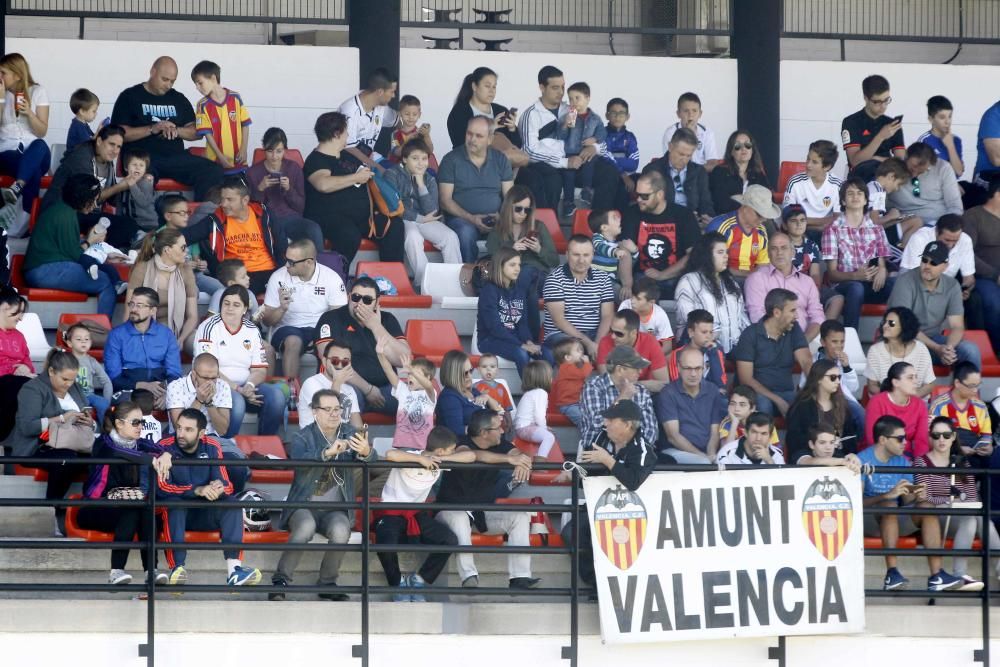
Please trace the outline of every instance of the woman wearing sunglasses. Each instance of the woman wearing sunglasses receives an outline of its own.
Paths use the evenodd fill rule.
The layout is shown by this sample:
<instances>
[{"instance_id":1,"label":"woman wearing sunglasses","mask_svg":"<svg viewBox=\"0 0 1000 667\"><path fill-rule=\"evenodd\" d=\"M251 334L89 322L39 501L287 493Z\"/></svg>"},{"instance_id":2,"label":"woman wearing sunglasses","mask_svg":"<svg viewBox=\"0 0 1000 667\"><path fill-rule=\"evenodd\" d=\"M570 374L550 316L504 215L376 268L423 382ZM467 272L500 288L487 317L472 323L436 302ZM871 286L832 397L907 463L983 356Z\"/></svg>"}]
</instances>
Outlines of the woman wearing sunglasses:
<instances>
[{"instance_id":1,"label":"woman wearing sunglasses","mask_svg":"<svg viewBox=\"0 0 1000 667\"><path fill-rule=\"evenodd\" d=\"M930 426L930 450L914 461L914 468L970 468L969 462L964 454L951 420L943 415L932 419ZM975 477L971 475L953 474L949 475L915 472L915 481L926 487L927 500L936 507L949 506L953 503L981 503ZM942 538L954 537L953 549L970 549L976 535L983 536L982 518L975 516L955 516L937 515L942 524ZM953 574L963 579L964 585L957 590L970 591L980 591L984 584L967 574L967 557L954 556ZM990 549L1000 549L1000 538L993 523L988 522ZM1000 563L998 563L998 576L1000 576Z\"/></svg>"},{"instance_id":2,"label":"woman wearing sunglasses","mask_svg":"<svg viewBox=\"0 0 1000 667\"><path fill-rule=\"evenodd\" d=\"M540 285L548 271L559 265L559 257L550 234L546 226L535 219L534 214L536 208L534 196L526 186L516 184L508 192L504 198L499 212L497 225L490 232L487 237L487 254L494 255L500 248L510 247L522 254L522 269L532 286Z\"/></svg>"},{"instance_id":3,"label":"woman wearing sunglasses","mask_svg":"<svg viewBox=\"0 0 1000 667\"><path fill-rule=\"evenodd\" d=\"M899 418L904 423L906 439L904 453L909 459L914 459L926 453L929 448L926 425L928 421L927 405L918 397L918 382L916 370L911 364L904 362L896 362L888 370L887 377L883 380L880 393L870 400L866 409L866 421L864 439L866 443L874 442L872 435L875 422L884 415L890 415Z\"/></svg>"},{"instance_id":4,"label":"woman wearing sunglasses","mask_svg":"<svg viewBox=\"0 0 1000 667\"><path fill-rule=\"evenodd\" d=\"M332 339L322 347L322 356L320 366L320 372L303 381L298 398L298 423L301 430L314 421L314 412L311 407L312 396L318 391L324 389L330 390L339 395L344 418L359 431L363 426L357 395L354 388L349 383L355 374L352 364L352 352L346 344Z\"/></svg>"},{"instance_id":5,"label":"woman wearing sunglasses","mask_svg":"<svg viewBox=\"0 0 1000 667\"><path fill-rule=\"evenodd\" d=\"M854 421L847 406L847 401L841 387L842 372L836 362L828 359L820 359L814 363L807 376L806 383L789 409L786 421L787 431L785 448L786 460L795 461L801 456L810 454L808 435L811 429L822 421L833 427L841 445L833 456L840 457L858 452L858 440Z\"/></svg>"},{"instance_id":6,"label":"woman wearing sunglasses","mask_svg":"<svg viewBox=\"0 0 1000 667\"><path fill-rule=\"evenodd\" d=\"M104 498L126 500L141 500L150 490L150 473L166 480L173 458L154 442L140 437L143 420L143 415L139 405L130 401L124 401L110 407L105 416L101 435L96 438L91 455L100 458L120 458L129 461L131 465L92 465L84 490L84 497L88 499ZM113 533L115 542L132 542L137 532L141 542L150 538L148 517L144 508L88 506L80 509L77 520L81 528ZM132 576L125 571L129 555L129 549L112 549L109 584L123 585L132 582ZM152 576L156 584L167 584L167 574L155 571L156 562L148 563L148 549L139 546L141 560L146 576ZM153 457L151 472L146 462L149 456Z\"/></svg>"},{"instance_id":7,"label":"woman wearing sunglasses","mask_svg":"<svg viewBox=\"0 0 1000 667\"><path fill-rule=\"evenodd\" d=\"M885 379L891 366L897 362L905 362L915 367L917 380L917 395L923 397L930 394L936 379L929 350L924 343L916 339L921 327L916 315L907 307L897 306L888 309L879 327L880 338L869 348L865 372L869 394L874 395L881 391L881 384Z\"/></svg>"},{"instance_id":8,"label":"woman wearing sunglasses","mask_svg":"<svg viewBox=\"0 0 1000 667\"><path fill-rule=\"evenodd\" d=\"M739 203L732 199L732 195L743 195L748 185L759 184L770 189L771 186L752 136L748 131L738 130L729 135L722 163L718 165L709 173L709 186L717 215L731 212L739 208Z\"/></svg>"},{"instance_id":9,"label":"woman wearing sunglasses","mask_svg":"<svg viewBox=\"0 0 1000 667\"><path fill-rule=\"evenodd\" d=\"M443 388L438 397L435 413L435 425L446 426L455 434L465 434L472 414L485 407L495 411L499 414L503 414L504 410L500 403L486 394L481 394L473 388L471 359L462 350L451 350L444 355L440 370L440 378Z\"/></svg>"}]
</instances>

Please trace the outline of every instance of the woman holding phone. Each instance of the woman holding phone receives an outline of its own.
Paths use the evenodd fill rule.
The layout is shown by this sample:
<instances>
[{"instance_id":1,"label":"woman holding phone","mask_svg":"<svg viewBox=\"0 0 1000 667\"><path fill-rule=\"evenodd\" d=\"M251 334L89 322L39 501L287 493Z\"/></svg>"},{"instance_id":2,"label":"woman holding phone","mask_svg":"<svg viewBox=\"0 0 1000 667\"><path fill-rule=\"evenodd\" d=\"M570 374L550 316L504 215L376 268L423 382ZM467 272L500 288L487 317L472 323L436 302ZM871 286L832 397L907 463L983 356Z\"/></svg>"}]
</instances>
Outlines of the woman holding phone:
<instances>
[{"instance_id":1,"label":"woman holding phone","mask_svg":"<svg viewBox=\"0 0 1000 667\"><path fill-rule=\"evenodd\" d=\"M467 125L470 118L477 116L485 116L495 121L496 130L492 144L492 147L504 153L514 169L529 165L528 155L521 149L522 142L517 125L517 108L509 109L494 102L498 78L496 72L487 67L479 67L465 77L447 121L448 132L454 148L464 146Z\"/></svg>"},{"instance_id":2,"label":"woman holding phone","mask_svg":"<svg viewBox=\"0 0 1000 667\"><path fill-rule=\"evenodd\" d=\"M265 205L271 214L271 219L282 239L287 238L294 241L304 237L312 240L318 252L323 251L324 245L322 230L316 222L303 217L305 202L305 180L302 167L296 162L285 157L288 146L287 136L281 128L271 127L264 134L262 142L265 156L264 161L256 163L247 170L251 198Z\"/></svg>"},{"instance_id":3,"label":"woman holding phone","mask_svg":"<svg viewBox=\"0 0 1000 667\"><path fill-rule=\"evenodd\" d=\"M0 204L13 206L20 197L21 205L10 224L3 226L15 237L15 231L26 231L31 209L34 201L39 195L41 178L48 172L51 160L50 150L44 139L48 131L50 106L46 90L34 80L25 58L20 53L9 53L0 58L0 172L14 177L14 184L1 190L2 198Z\"/></svg>"}]
</instances>

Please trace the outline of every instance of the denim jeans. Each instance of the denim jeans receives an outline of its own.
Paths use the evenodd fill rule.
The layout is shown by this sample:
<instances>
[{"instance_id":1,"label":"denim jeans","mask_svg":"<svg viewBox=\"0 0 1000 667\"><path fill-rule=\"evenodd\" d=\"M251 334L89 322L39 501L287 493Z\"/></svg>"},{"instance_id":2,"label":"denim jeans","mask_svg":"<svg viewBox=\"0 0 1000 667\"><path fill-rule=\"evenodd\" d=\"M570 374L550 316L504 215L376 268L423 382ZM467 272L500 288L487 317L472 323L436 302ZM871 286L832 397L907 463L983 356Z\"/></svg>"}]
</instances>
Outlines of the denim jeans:
<instances>
[{"instance_id":1,"label":"denim jeans","mask_svg":"<svg viewBox=\"0 0 1000 667\"><path fill-rule=\"evenodd\" d=\"M574 403L569 405L559 407L558 410L574 424L578 428L580 428L583 422L583 415L579 403Z\"/></svg>"},{"instance_id":2,"label":"denim jeans","mask_svg":"<svg viewBox=\"0 0 1000 667\"><path fill-rule=\"evenodd\" d=\"M977 346L970 342L962 340L955 347L957 362L968 361L974 363L977 369L981 369L982 365L981 352ZM931 340L939 344L946 342L946 337L940 334L935 336L930 336ZM931 350L931 357L934 364L939 365L943 363L939 355Z\"/></svg>"},{"instance_id":3,"label":"denim jeans","mask_svg":"<svg viewBox=\"0 0 1000 667\"><path fill-rule=\"evenodd\" d=\"M843 322L846 327L858 328L863 304L883 304L887 302L896 278L888 278L882 290L875 292L870 282L854 281L847 281L836 284L835 289L837 293L843 296L845 301L842 312Z\"/></svg>"},{"instance_id":4,"label":"denim jeans","mask_svg":"<svg viewBox=\"0 0 1000 667\"><path fill-rule=\"evenodd\" d=\"M98 424L103 424L105 414L110 405L109 399L97 394L89 394L87 397L87 401L89 406L94 408L96 413L96 420Z\"/></svg>"},{"instance_id":5,"label":"denim jeans","mask_svg":"<svg viewBox=\"0 0 1000 667\"><path fill-rule=\"evenodd\" d=\"M758 393L756 403L757 411L774 416L780 416L781 412L777 410L777 406L765 395ZM770 391L781 398L790 406L796 396L796 392L794 389L785 391L772 390Z\"/></svg>"},{"instance_id":6,"label":"denim jeans","mask_svg":"<svg viewBox=\"0 0 1000 667\"><path fill-rule=\"evenodd\" d=\"M24 182L22 193L22 205L25 212L30 213L33 202L39 195L41 177L48 173L51 161L51 154L47 144L43 139L36 139L24 147L24 152L13 150L0 152L0 173L14 176L15 180L20 180Z\"/></svg>"},{"instance_id":7,"label":"denim jeans","mask_svg":"<svg viewBox=\"0 0 1000 667\"><path fill-rule=\"evenodd\" d=\"M525 366L533 359L542 359L554 365L554 359L551 349L540 346L540 353L534 357L518 345L488 337L484 337L478 341L478 347L481 353L489 352L515 363L519 375L523 375Z\"/></svg>"},{"instance_id":8,"label":"denim jeans","mask_svg":"<svg viewBox=\"0 0 1000 667\"><path fill-rule=\"evenodd\" d=\"M479 230L476 226L464 219L447 215L445 219L445 224L458 235L460 249L463 262L467 263L471 263L476 261L479 255L479 251L477 243L481 235Z\"/></svg>"},{"instance_id":9,"label":"denim jeans","mask_svg":"<svg viewBox=\"0 0 1000 667\"><path fill-rule=\"evenodd\" d=\"M78 263L70 261L60 261L42 265L25 272L24 277L28 285L32 287L72 291L97 296L97 312L106 315L109 319L113 317L117 296L114 286L108 276L99 272L96 280L92 279L85 269Z\"/></svg>"},{"instance_id":10,"label":"denim jeans","mask_svg":"<svg viewBox=\"0 0 1000 667\"><path fill-rule=\"evenodd\" d=\"M232 394L233 407L231 411L229 428L223 437L230 438L239 433L244 416L247 411L258 413L258 435L275 435L284 422L287 406L287 400L284 394L277 385L264 383L256 387L256 392L263 396L263 403L259 407L248 403L242 394L233 389Z\"/></svg>"}]
</instances>

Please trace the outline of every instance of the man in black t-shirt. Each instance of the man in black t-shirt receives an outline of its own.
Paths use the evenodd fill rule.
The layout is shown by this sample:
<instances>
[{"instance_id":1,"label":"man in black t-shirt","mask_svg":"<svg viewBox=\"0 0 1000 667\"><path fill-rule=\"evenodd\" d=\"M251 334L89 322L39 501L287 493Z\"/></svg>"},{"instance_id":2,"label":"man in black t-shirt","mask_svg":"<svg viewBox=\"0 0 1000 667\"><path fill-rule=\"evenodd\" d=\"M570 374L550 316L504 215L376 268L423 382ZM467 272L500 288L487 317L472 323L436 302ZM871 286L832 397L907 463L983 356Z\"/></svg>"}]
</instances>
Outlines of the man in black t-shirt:
<instances>
[{"instance_id":1,"label":"man in black t-shirt","mask_svg":"<svg viewBox=\"0 0 1000 667\"><path fill-rule=\"evenodd\" d=\"M862 87L865 104L864 108L844 118L842 124L842 141L852 174L863 178L866 182L872 180L879 163L890 157L905 159L905 145L901 128L902 115L891 119L885 112L892 100L888 81L880 75L870 75L863 80Z\"/></svg>"},{"instance_id":2,"label":"man in black t-shirt","mask_svg":"<svg viewBox=\"0 0 1000 667\"><path fill-rule=\"evenodd\" d=\"M474 451L477 463L506 464L514 466L513 482L526 482L531 474L531 458L502 438L503 418L492 410L484 409L474 412L470 417L466 437L460 437L456 451ZM436 519L448 525L457 538L459 545L470 545L473 526L481 534L507 534L507 545L514 547L529 546L530 512L473 512L457 509L438 512ZM499 467L495 470L469 469L455 469L445 472L436 498L437 502L463 505L494 502L501 495L497 488L505 471ZM534 588L541 580L531 576L529 554L510 555L508 560L510 588ZM469 553L456 554L456 564L464 587L477 587L479 582L473 556Z\"/></svg>"},{"instance_id":3,"label":"man in black t-shirt","mask_svg":"<svg viewBox=\"0 0 1000 667\"><path fill-rule=\"evenodd\" d=\"M399 402L391 395L393 390L380 364L375 347L381 339L387 341L386 358L394 367L403 366L403 356L411 354L409 346L403 338L403 333L396 316L381 310L379 305L380 289L372 278L364 276L355 280L350 292L348 305L323 313L317 324L316 350L318 355L330 340L343 341L351 350L354 375L348 382L357 390L360 411L372 411L395 416Z\"/></svg>"},{"instance_id":4,"label":"man in black t-shirt","mask_svg":"<svg viewBox=\"0 0 1000 667\"><path fill-rule=\"evenodd\" d=\"M224 169L216 163L187 153L183 141L195 141L199 139L196 133L196 118L192 105L184 95L172 88L177 76L177 63L168 56L161 56L153 64L148 81L126 89L118 96L112 112L111 123L125 128L126 154L131 150L146 150L152 158L151 170L157 178L171 178L193 187L195 200L205 201L208 189L222 181Z\"/></svg>"},{"instance_id":5,"label":"man in black t-shirt","mask_svg":"<svg viewBox=\"0 0 1000 667\"><path fill-rule=\"evenodd\" d=\"M668 203L664 176L656 170L649 170L638 178L635 189L637 206L626 209L622 225L622 237L632 240L639 249L638 271L659 282L662 299L672 299L676 285L686 266L688 252L700 234L697 222L688 208Z\"/></svg>"}]
</instances>

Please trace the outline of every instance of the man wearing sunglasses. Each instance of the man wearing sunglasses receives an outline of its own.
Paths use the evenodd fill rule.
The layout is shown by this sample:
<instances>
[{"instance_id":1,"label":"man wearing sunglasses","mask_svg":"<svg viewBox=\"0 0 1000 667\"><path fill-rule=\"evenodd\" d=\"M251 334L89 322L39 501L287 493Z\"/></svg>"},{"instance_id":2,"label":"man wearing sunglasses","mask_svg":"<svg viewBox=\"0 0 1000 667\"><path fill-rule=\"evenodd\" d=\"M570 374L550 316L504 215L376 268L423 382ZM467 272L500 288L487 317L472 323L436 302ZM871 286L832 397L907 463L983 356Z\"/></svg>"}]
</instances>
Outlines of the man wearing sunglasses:
<instances>
[{"instance_id":1,"label":"man wearing sunglasses","mask_svg":"<svg viewBox=\"0 0 1000 667\"><path fill-rule=\"evenodd\" d=\"M981 353L977 346L962 339L965 332L964 310L961 287L955 279L944 273L948 267L949 249L944 243L934 241L926 245L921 256L920 268L904 272L897 278L888 302L889 308L902 306L911 309L919 321L921 329L916 338L925 344L930 351L935 364L952 365L958 361L971 361L977 368L981 368ZM947 336L942 332L949 328Z\"/></svg>"},{"instance_id":2,"label":"man wearing sunglasses","mask_svg":"<svg viewBox=\"0 0 1000 667\"><path fill-rule=\"evenodd\" d=\"M346 305L347 299L346 288L343 281L335 271L317 262L317 249L311 239L303 238L288 245L285 265L274 272L268 280L265 294L263 320L268 327L276 327L272 334L271 344L281 355L284 375L297 379L299 375L301 356L307 345L315 339L315 328L319 319L326 311Z\"/></svg>"},{"instance_id":3,"label":"man wearing sunglasses","mask_svg":"<svg viewBox=\"0 0 1000 667\"><path fill-rule=\"evenodd\" d=\"M615 312L609 333L599 341L597 359L598 372L602 373L606 371L606 361L609 354L615 347L627 347L633 349L639 356L650 361L649 365L640 372L639 384L645 387L652 394L659 392L670 379L665 356L659 343L651 334L640 331L640 322L638 314L632 310L627 309Z\"/></svg>"},{"instance_id":4,"label":"man wearing sunglasses","mask_svg":"<svg viewBox=\"0 0 1000 667\"><path fill-rule=\"evenodd\" d=\"M873 429L874 444L857 454L861 463L879 467L900 467L899 473L874 472L863 474L863 507L931 507L925 485L915 483L910 459L903 455L906 444L906 428L903 421L891 415L884 415L875 422ZM875 515L866 512L864 516L864 533L866 537L881 537L884 548L895 548L900 536L907 536L920 531L922 543L928 550L942 547L941 528L936 515L888 514ZM963 586L965 581L942 570L942 556L928 556L929 572L927 588L931 591L949 590ZM910 581L897 570L897 556L888 554L885 558L887 570L884 580L883 590L896 590L906 588Z\"/></svg>"},{"instance_id":5,"label":"man wearing sunglasses","mask_svg":"<svg viewBox=\"0 0 1000 667\"><path fill-rule=\"evenodd\" d=\"M622 237L632 240L639 249L638 271L647 277L657 281L663 299L672 299L679 278L686 266L688 252L701 233L694 216L689 209L672 203L666 190L667 186L663 175L659 171L648 169L638 178L635 186L636 206L625 209L622 224Z\"/></svg>"},{"instance_id":6,"label":"man wearing sunglasses","mask_svg":"<svg viewBox=\"0 0 1000 667\"><path fill-rule=\"evenodd\" d=\"M384 354L389 363L396 367L402 366L404 355L410 355L410 349L403 336L402 328L394 315L383 311L379 304L380 290L372 278L364 276L357 279L352 286L347 305L324 313L317 324L315 345L317 350L323 350L329 341L335 339L347 345L351 352L354 373L348 381L357 391L359 411L374 411L383 414L395 415L398 407L397 401L391 393L393 389L381 365L376 349L377 342L385 338L389 341Z\"/></svg>"},{"instance_id":7,"label":"man wearing sunglasses","mask_svg":"<svg viewBox=\"0 0 1000 667\"><path fill-rule=\"evenodd\" d=\"M345 420L350 421L351 425L360 430L363 425L360 413L358 397L355 388L348 382L356 376L352 364L352 354L350 348L344 343L332 339L323 347L320 368L320 372L308 378L303 382L298 398L299 429L305 428L315 420L311 406L312 397L320 390L325 389L339 394Z\"/></svg>"}]
</instances>

